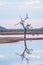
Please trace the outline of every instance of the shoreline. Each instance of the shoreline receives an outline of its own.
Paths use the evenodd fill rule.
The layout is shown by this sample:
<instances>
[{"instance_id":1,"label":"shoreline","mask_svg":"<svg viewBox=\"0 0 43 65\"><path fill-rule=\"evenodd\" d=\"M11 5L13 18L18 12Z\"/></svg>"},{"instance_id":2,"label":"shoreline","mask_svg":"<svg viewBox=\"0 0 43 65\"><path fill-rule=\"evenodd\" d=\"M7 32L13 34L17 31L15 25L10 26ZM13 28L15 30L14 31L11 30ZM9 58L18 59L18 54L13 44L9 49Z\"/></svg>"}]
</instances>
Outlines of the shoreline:
<instances>
[{"instance_id":1,"label":"shoreline","mask_svg":"<svg viewBox=\"0 0 43 65\"><path fill-rule=\"evenodd\" d=\"M17 35L22 34L20 35L24 34L24 30L0 30L0 35ZM26 30L26 34L35 35L35 34L40 35L38 34L43 34L43 30L37 29L33 29L29 30Z\"/></svg>"},{"instance_id":2,"label":"shoreline","mask_svg":"<svg viewBox=\"0 0 43 65\"><path fill-rule=\"evenodd\" d=\"M25 39L22 37L0 37L0 44L9 43L17 42L22 41ZM43 38L41 37L39 38L26 38L26 40L43 40Z\"/></svg>"}]
</instances>

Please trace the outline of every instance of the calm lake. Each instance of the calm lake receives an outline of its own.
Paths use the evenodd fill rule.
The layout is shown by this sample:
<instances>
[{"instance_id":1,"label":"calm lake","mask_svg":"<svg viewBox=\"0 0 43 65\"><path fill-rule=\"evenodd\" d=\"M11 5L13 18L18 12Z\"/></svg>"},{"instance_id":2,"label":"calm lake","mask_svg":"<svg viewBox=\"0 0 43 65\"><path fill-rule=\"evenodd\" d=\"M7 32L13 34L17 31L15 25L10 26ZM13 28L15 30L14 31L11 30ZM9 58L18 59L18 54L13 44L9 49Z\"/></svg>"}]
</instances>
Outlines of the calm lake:
<instances>
[{"instance_id":1,"label":"calm lake","mask_svg":"<svg viewBox=\"0 0 43 65\"><path fill-rule=\"evenodd\" d=\"M6 44L0 44L0 65L27 65L27 63L25 59L22 61L21 56L18 56L16 53L19 53L20 55L23 52L24 49L24 41L20 41L15 43L6 43ZM26 54L26 57L29 58L29 64L28 65L43 65L43 40L31 40L30 42L29 40L27 41L27 46L29 49L33 49L32 54L28 55ZM2 35L0 35L1 37L7 37L7 36L2 36ZM43 37L43 35L39 35L40 38L40 36ZM37 35L35 35L35 38ZM32 37L32 36L29 36L29 37ZM28 35L27 35L28 38ZM14 35L13 35L14 36ZM20 36L20 35L19 36ZM22 35L23 36L23 35ZM16 37L16 36L15 36ZM21 61L22 61L22 62Z\"/></svg>"}]
</instances>

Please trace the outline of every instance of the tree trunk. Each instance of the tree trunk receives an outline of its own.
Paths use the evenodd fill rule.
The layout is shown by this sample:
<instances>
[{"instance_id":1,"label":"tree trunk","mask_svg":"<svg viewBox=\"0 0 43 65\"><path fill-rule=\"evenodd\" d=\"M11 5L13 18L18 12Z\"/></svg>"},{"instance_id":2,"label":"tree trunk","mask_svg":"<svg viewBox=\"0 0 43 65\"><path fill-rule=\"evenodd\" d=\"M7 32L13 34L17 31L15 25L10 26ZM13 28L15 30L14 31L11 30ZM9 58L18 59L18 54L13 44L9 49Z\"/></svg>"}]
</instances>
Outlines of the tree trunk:
<instances>
[{"instance_id":1,"label":"tree trunk","mask_svg":"<svg viewBox=\"0 0 43 65\"><path fill-rule=\"evenodd\" d=\"M26 41L26 28L24 31L24 40L25 50L27 48Z\"/></svg>"}]
</instances>

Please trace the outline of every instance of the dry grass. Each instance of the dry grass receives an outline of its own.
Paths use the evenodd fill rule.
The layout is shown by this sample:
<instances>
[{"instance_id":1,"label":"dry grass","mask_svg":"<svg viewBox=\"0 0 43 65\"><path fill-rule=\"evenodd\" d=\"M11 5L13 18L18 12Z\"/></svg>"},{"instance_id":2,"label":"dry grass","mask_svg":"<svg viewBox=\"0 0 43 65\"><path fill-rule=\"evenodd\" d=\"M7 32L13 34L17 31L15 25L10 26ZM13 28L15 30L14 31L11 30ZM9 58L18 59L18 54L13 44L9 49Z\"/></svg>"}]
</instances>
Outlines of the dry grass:
<instances>
[{"instance_id":1,"label":"dry grass","mask_svg":"<svg viewBox=\"0 0 43 65\"><path fill-rule=\"evenodd\" d=\"M24 34L24 30L6 30L4 31L3 29L1 32L0 30L0 35L13 35L16 34L14 35L20 34ZM43 30L28 30L27 29L26 34L43 34Z\"/></svg>"},{"instance_id":2,"label":"dry grass","mask_svg":"<svg viewBox=\"0 0 43 65\"><path fill-rule=\"evenodd\" d=\"M0 37L0 43L7 43L16 42L22 39L23 38L13 37Z\"/></svg>"},{"instance_id":3,"label":"dry grass","mask_svg":"<svg viewBox=\"0 0 43 65\"><path fill-rule=\"evenodd\" d=\"M9 43L16 42L24 40L24 38L22 37L0 37L0 44L5 43ZM27 38L27 40L43 40L43 38Z\"/></svg>"}]
</instances>

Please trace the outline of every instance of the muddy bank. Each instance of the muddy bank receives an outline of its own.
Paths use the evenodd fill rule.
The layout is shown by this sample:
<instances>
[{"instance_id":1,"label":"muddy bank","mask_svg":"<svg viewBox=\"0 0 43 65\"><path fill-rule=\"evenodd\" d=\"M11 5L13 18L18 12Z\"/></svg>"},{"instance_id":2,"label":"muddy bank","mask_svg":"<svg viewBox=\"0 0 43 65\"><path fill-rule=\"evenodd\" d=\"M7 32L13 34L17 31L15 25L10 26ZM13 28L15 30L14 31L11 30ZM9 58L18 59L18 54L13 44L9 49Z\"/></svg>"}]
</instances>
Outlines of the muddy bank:
<instances>
[{"instance_id":1,"label":"muddy bank","mask_svg":"<svg viewBox=\"0 0 43 65\"><path fill-rule=\"evenodd\" d=\"M24 40L24 38L22 37L0 37L0 44L5 43L9 43L18 42ZM28 40L43 40L43 38L25 38Z\"/></svg>"}]
</instances>

